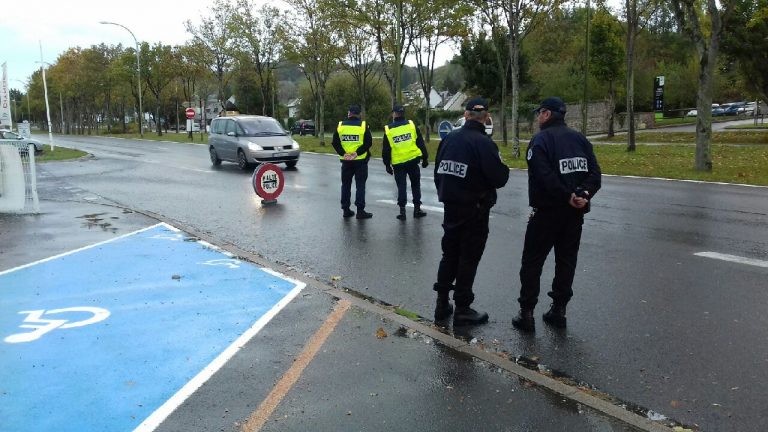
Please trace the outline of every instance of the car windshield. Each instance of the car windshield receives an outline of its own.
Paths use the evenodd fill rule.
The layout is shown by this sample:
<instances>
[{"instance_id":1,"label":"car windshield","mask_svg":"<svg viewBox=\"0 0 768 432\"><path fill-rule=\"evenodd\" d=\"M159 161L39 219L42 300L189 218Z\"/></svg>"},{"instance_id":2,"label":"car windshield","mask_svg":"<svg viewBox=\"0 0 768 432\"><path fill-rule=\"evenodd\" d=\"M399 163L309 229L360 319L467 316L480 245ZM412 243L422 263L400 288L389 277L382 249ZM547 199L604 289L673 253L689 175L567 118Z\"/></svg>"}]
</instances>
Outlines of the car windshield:
<instances>
[{"instance_id":1,"label":"car windshield","mask_svg":"<svg viewBox=\"0 0 768 432\"><path fill-rule=\"evenodd\" d=\"M253 118L241 119L238 123L243 129L244 136L259 136L282 135L287 135L281 124L272 118L265 117L263 118Z\"/></svg>"}]
</instances>

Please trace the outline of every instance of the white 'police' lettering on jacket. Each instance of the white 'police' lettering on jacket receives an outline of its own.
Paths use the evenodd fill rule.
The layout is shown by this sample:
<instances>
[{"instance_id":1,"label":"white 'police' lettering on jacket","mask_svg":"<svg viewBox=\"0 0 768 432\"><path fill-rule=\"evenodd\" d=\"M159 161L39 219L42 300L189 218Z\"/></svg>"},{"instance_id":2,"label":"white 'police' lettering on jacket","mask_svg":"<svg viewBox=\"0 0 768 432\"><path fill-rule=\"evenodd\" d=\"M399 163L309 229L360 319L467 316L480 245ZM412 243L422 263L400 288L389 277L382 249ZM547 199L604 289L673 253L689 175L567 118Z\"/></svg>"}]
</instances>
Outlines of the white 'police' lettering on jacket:
<instances>
[{"instance_id":1,"label":"white 'police' lettering on jacket","mask_svg":"<svg viewBox=\"0 0 768 432\"><path fill-rule=\"evenodd\" d=\"M588 163L586 158L582 157L575 157L571 158L565 159L560 159L559 163L560 173L563 174L568 174L574 172L588 172Z\"/></svg>"},{"instance_id":2,"label":"white 'police' lettering on jacket","mask_svg":"<svg viewBox=\"0 0 768 432\"><path fill-rule=\"evenodd\" d=\"M394 144L399 144L403 142L409 141L413 138L412 137L411 133L406 133L401 135L393 137Z\"/></svg>"},{"instance_id":3,"label":"white 'police' lettering on jacket","mask_svg":"<svg viewBox=\"0 0 768 432\"><path fill-rule=\"evenodd\" d=\"M345 134L340 137L342 142L353 142L360 141L360 135L347 135Z\"/></svg>"},{"instance_id":4,"label":"white 'police' lettering on jacket","mask_svg":"<svg viewBox=\"0 0 768 432\"><path fill-rule=\"evenodd\" d=\"M449 160L444 160L440 162L437 172L437 174L444 174L456 176L462 178L466 178L468 165L463 163Z\"/></svg>"}]
</instances>

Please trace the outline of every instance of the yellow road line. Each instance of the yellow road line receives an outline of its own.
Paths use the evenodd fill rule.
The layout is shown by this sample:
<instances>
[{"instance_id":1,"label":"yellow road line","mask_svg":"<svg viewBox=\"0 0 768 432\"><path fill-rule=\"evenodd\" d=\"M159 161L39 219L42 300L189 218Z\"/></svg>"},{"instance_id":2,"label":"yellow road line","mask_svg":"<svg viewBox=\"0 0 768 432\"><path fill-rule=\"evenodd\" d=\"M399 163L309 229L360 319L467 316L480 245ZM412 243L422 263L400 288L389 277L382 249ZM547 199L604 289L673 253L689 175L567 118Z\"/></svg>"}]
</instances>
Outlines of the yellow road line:
<instances>
[{"instance_id":1,"label":"yellow road line","mask_svg":"<svg viewBox=\"0 0 768 432\"><path fill-rule=\"evenodd\" d=\"M348 300L340 300L334 310L313 336L289 369L281 378L267 397L240 428L241 432L255 432L260 430L280 403L296 382L330 335L351 305Z\"/></svg>"}]
</instances>

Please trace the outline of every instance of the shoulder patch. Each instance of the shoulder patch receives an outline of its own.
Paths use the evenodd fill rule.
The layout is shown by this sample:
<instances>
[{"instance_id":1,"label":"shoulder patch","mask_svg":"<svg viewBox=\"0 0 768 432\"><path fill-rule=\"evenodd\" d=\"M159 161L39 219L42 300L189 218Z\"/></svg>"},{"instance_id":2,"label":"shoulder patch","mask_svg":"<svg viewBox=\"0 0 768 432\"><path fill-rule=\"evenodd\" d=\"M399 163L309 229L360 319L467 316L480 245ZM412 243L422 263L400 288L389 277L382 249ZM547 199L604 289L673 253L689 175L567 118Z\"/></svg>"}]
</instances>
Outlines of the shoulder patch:
<instances>
[{"instance_id":1,"label":"shoulder patch","mask_svg":"<svg viewBox=\"0 0 768 432\"><path fill-rule=\"evenodd\" d=\"M533 154L532 149L529 148L527 152L527 154L526 159L530 161L532 158Z\"/></svg>"}]
</instances>

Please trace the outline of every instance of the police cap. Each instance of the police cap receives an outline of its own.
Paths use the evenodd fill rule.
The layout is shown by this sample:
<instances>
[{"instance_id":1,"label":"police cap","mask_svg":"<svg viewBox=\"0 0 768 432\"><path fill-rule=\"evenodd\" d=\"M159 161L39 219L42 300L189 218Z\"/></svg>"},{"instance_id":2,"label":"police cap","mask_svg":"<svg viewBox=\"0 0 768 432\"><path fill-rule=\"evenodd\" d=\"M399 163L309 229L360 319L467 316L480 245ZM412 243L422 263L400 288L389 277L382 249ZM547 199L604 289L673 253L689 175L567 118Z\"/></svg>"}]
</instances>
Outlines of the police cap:
<instances>
[{"instance_id":1,"label":"police cap","mask_svg":"<svg viewBox=\"0 0 768 432\"><path fill-rule=\"evenodd\" d=\"M558 97L549 97L540 102L539 107L533 111L538 114L541 110L545 109L552 112L556 112L560 113L564 115L567 111L565 103Z\"/></svg>"},{"instance_id":2,"label":"police cap","mask_svg":"<svg viewBox=\"0 0 768 432\"><path fill-rule=\"evenodd\" d=\"M472 111L479 112L488 110L488 102L486 99L479 97L470 100L467 104L465 108L466 111Z\"/></svg>"}]
</instances>

